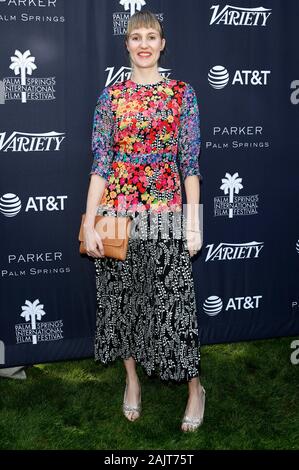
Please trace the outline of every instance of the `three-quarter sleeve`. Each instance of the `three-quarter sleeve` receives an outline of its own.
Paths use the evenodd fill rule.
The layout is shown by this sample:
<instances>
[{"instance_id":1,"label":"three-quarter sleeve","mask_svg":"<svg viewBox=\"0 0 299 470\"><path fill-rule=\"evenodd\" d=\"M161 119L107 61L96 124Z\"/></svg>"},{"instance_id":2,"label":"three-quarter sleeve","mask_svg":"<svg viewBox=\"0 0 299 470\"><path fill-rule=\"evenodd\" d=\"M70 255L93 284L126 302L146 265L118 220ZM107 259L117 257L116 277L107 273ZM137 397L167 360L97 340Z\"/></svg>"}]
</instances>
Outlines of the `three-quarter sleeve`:
<instances>
[{"instance_id":1,"label":"three-quarter sleeve","mask_svg":"<svg viewBox=\"0 0 299 470\"><path fill-rule=\"evenodd\" d=\"M95 109L93 119L91 144L93 155L93 161L91 170L89 174L96 174L102 176L107 181L112 170L111 165L113 157L113 133L114 125L113 114L111 106L111 99L107 87L105 87L98 98Z\"/></svg>"},{"instance_id":2,"label":"three-quarter sleeve","mask_svg":"<svg viewBox=\"0 0 299 470\"><path fill-rule=\"evenodd\" d=\"M201 177L199 166L199 157L201 144L200 125L200 119L198 105L196 95L194 89L190 84L186 83L185 91L183 95L180 119L180 125L178 137L178 156L179 164L183 179L191 175L197 175Z\"/></svg>"}]
</instances>

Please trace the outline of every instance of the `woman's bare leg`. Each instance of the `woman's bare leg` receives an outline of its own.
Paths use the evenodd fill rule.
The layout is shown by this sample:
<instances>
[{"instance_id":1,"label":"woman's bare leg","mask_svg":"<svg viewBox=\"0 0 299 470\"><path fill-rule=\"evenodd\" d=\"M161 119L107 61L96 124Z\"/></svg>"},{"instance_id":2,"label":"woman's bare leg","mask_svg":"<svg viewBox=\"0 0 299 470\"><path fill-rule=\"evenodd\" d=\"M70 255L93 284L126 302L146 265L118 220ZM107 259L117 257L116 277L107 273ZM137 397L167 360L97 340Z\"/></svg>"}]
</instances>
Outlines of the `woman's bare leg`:
<instances>
[{"instance_id":1,"label":"woman's bare leg","mask_svg":"<svg viewBox=\"0 0 299 470\"><path fill-rule=\"evenodd\" d=\"M191 417L197 417L201 416L203 406L202 399L201 389L202 387L200 381L198 377L195 377L188 381L188 386L189 396L186 408L185 414ZM182 430L188 431L189 425L183 422L182 426Z\"/></svg>"},{"instance_id":2,"label":"woman's bare leg","mask_svg":"<svg viewBox=\"0 0 299 470\"><path fill-rule=\"evenodd\" d=\"M126 400L129 405L133 406L137 406L139 401L140 391L140 385L138 377L136 370L136 362L134 358L130 357L131 358L123 360L127 375L126 377L127 389ZM138 417L138 413L135 411L133 411L128 414L128 418L133 421Z\"/></svg>"}]
</instances>

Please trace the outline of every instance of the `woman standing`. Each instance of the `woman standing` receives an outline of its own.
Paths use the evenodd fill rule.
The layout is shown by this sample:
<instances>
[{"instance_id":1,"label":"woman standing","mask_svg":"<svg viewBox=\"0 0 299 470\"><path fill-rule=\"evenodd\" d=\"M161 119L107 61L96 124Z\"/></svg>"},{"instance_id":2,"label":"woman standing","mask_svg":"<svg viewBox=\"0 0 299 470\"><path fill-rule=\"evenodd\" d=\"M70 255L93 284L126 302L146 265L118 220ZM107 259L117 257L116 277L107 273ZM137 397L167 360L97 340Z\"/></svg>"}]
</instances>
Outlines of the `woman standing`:
<instances>
[{"instance_id":1,"label":"woman standing","mask_svg":"<svg viewBox=\"0 0 299 470\"><path fill-rule=\"evenodd\" d=\"M95 359L105 364L119 357L123 359L126 370L126 384L123 403L123 411L128 420L135 421L141 414L141 388L136 369L136 363L140 363L148 375L157 373L161 379L188 382L189 396L181 427L182 431L193 431L199 427L203 419L206 392L200 383L200 354L194 285L191 258L201 247L199 216L200 175L198 161L200 146L199 114L196 96L192 86L185 82L160 76L157 65L165 47L165 40L162 25L151 12L143 11L134 14L129 21L125 44L130 57L132 72L131 78L104 88L98 98L93 121L92 146L94 157L87 200L84 236L87 253L94 258L96 272L97 310L95 345ZM101 239L94 229L95 214L133 215L133 226L126 261L121 261L103 256L103 247ZM179 168L185 185L187 202L186 215L183 210Z\"/></svg>"}]
</instances>

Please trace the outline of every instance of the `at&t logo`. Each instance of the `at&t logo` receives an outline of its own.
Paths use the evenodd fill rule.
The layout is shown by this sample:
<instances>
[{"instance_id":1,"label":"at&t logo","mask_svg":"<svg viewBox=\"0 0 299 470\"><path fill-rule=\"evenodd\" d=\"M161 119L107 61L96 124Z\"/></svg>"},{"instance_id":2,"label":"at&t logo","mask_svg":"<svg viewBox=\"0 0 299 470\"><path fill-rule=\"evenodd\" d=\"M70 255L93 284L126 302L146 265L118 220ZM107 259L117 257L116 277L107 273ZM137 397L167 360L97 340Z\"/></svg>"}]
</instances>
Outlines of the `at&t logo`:
<instances>
[{"instance_id":1,"label":"at&t logo","mask_svg":"<svg viewBox=\"0 0 299 470\"><path fill-rule=\"evenodd\" d=\"M25 207L24 211L28 212L31 210L37 212L50 211L48 212L57 211L63 211L65 207L64 202L67 198L66 194L62 196L30 196L27 201ZM20 198L15 194L11 193L7 193L0 197L0 213L7 217L14 217L21 211L22 205Z\"/></svg>"},{"instance_id":2,"label":"at&t logo","mask_svg":"<svg viewBox=\"0 0 299 470\"><path fill-rule=\"evenodd\" d=\"M231 298L228 301L225 306L222 299L218 296L212 295L205 300L203 305L203 309L206 314L210 316L215 316L219 314L223 309L227 311L231 309L235 311L243 310L258 309L260 305L260 300L262 299L262 295L248 296L237 297Z\"/></svg>"},{"instance_id":3,"label":"at&t logo","mask_svg":"<svg viewBox=\"0 0 299 470\"><path fill-rule=\"evenodd\" d=\"M268 78L272 71L266 70L238 70L234 73L231 84L234 85L246 86L250 85L257 86L263 86L268 85ZM220 65L216 65L211 68L208 74L208 81L211 86L215 89L221 89L225 87L229 82L230 75L228 71L224 66Z\"/></svg>"}]
</instances>

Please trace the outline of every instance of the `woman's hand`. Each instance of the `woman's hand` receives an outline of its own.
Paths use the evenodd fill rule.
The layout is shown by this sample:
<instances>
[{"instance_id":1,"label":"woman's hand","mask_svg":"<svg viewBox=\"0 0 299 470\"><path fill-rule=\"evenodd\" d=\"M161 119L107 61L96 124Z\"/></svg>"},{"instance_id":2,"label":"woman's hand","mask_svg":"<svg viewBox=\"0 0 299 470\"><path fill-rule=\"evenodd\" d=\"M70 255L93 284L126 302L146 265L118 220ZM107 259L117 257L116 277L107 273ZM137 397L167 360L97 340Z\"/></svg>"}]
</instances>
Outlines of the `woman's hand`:
<instances>
[{"instance_id":1,"label":"woman's hand","mask_svg":"<svg viewBox=\"0 0 299 470\"><path fill-rule=\"evenodd\" d=\"M93 227L88 226L83 228L84 238L84 242L86 250L88 255L95 258L99 258L104 257L104 250L102 241L100 236Z\"/></svg>"},{"instance_id":2,"label":"woman's hand","mask_svg":"<svg viewBox=\"0 0 299 470\"><path fill-rule=\"evenodd\" d=\"M187 229L186 232L187 247L189 251L191 257L195 255L201 248L202 247L202 243L201 232L199 231L192 231Z\"/></svg>"}]
</instances>

